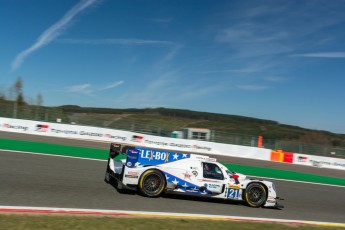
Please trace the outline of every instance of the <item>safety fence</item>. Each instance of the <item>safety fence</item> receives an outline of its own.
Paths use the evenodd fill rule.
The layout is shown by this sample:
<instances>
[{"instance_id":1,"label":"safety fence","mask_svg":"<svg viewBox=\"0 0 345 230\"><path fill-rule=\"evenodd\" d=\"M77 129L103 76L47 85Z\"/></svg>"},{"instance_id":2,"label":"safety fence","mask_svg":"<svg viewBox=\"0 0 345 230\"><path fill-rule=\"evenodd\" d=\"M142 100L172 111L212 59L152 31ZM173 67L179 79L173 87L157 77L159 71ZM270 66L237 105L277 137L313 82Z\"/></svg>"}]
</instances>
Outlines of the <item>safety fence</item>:
<instances>
[{"instance_id":1,"label":"safety fence","mask_svg":"<svg viewBox=\"0 0 345 230\"><path fill-rule=\"evenodd\" d=\"M65 124L71 124L107 128L126 131L130 131L145 134L164 137L171 137L173 131L179 130L184 127L179 123L159 121L138 121L134 120L117 118L109 119L109 116L95 115L90 119L89 115L87 120L82 116L78 116L66 113L63 109L56 107L24 106L19 106L9 103L0 105L0 116L3 117L38 121L53 122L57 122ZM263 140L263 147L271 149L280 149L289 152L293 152L312 155L345 158L345 148L336 147L325 145L273 139L268 139L264 137ZM212 130L210 142L258 147L258 137L255 136L216 130Z\"/></svg>"}]
</instances>

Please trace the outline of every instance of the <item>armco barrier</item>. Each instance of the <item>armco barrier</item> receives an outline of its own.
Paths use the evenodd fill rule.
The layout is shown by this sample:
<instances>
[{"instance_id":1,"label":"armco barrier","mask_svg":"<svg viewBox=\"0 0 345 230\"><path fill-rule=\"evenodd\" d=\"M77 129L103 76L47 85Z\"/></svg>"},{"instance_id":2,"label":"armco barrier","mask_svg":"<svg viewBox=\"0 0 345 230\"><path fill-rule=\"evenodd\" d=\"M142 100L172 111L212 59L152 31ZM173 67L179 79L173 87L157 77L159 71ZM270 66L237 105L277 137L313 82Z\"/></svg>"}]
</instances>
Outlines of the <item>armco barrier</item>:
<instances>
[{"instance_id":1,"label":"armco barrier","mask_svg":"<svg viewBox=\"0 0 345 230\"><path fill-rule=\"evenodd\" d=\"M345 159L338 159L326 157L321 157L306 155L302 155L306 160L302 161L298 154L293 154L293 162L291 162L291 153L277 153L272 157L273 150L261 148L218 143L194 140L189 140L155 136L125 131L94 127L42 122L36 121L5 118L0 118L0 131L4 131L22 133L46 136L90 140L136 144L147 147L167 149L177 151L183 151L208 154L222 155L260 160L284 162L313 166L342 169L345 170Z\"/></svg>"}]
</instances>

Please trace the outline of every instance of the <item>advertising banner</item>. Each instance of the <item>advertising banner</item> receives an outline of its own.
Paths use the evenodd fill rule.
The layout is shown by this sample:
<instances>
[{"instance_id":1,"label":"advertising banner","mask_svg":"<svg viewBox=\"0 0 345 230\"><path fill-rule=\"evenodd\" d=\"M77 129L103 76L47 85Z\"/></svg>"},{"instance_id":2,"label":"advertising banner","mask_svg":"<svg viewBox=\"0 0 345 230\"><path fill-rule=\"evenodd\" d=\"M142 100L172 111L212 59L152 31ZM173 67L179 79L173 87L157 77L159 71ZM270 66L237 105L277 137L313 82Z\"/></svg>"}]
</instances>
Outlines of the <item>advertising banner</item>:
<instances>
[{"instance_id":1,"label":"advertising banner","mask_svg":"<svg viewBox=\"0 0 345 230\"><path fill-rule=\"evenodd\" d=\"M5 118L0 118L0 131L16 132L30 134L46 136L59 137L77 139L81 139L96 140L114 142L127 143L132 135L130 132L126 131L116 130L101 128L85 126L71 125L55 123L43 122L36 121L15 119Z\"/></svg>"},{"instance_id":2,"label":"advertising banner","mask_svg":"<svg viewBox=\"0 0 345 230\"><path fill-rule=\"evenodd\" d=\"M29 134L32 130L33 122L28 120L24 120L5 118L0 118L0 131L14 132L21 133L27 133Z\"/></svg>"},{"instance_id":3,"label":"advertising banner","mask_svg":"<svg viewBox=\"0 0 345 230\"><path fill-rule=\"evenodd\" d=\"M6 118L0 118L0 131L14 132L46 136L76 139L93 140L108 142L114 142L152 148L194 153L200 153L210 155L220 155L253 159L271 161L269 160L309 166L313 166L345 170L345 159L307 155L295 153L282 152L277 155L273 150L263 148L226 144L196 140L182 139L155 136L127 131L85 126L63 124Z\"/></svg>"},{"instance_id":4,"label":"advertising banner","mask_svg":"<svg viewBox=\"0 0 345 230\"><path fill-rule=\"evenodd\" d=\"M328 168L345 170L345 159L335 158L318 156L301 154L295 153L294 156L294 164L310 166L318 167L323 168Z\"/></svg>"},{"instance_id":5,"label":"advertising banner","mask_svg":"<svg viewBox=\"0 0 345 230\"><path fill-rule=\"evenodd\" d=\"M155 136L148 135L136 133L136 135L134 132L130 140L130 143L146 147L154 148L158 148L170 150L189 152L196 153L202 153L212 155L220 155L247 158L262 160L270 160L270 151L272 150L262 148L243 146L211 142L195 140L170 138Z\"/></svg>"}]
</instances>

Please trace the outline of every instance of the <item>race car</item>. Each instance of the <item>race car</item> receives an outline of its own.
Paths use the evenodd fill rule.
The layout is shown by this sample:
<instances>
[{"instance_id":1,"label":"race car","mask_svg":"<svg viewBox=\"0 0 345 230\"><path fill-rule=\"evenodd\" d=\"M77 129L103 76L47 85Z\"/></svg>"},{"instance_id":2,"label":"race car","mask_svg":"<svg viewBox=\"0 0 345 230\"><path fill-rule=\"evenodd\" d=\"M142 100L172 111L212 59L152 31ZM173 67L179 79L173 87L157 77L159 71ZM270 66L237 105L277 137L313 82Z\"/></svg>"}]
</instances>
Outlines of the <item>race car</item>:
<instances>
[{"instance_id":1,"label":"race car","mask_svg":"<svg viewBox=\"0 0 345 230\"><path fill-rule=\"evenodd\" d=\"M105 177L107 183L114 183L117 189L129 189L138 191L141 194L148 197L157 197L165 193L171 193L231 200L244 201L248 206L256 208L263 207L284 208L277 201L282 199L278 197L274 183L269 181L249 179L243 174L232 172L226 167L212 158L207 156L190 153L180 152L176 152L168 150L147 148L147 147L123 145L116 143L111 143Z\"/></svg>"}]
</instances>

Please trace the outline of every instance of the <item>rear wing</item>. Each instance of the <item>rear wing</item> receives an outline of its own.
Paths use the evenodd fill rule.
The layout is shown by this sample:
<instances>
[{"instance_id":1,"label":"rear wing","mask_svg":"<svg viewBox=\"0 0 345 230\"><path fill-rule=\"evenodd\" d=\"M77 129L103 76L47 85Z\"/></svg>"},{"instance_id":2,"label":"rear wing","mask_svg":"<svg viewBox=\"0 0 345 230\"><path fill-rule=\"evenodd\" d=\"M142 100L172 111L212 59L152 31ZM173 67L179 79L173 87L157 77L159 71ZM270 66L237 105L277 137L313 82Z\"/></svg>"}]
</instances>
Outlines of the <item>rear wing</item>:
<instances>
[{"instance_id":1,"label":"rear wing","mask_svg":"<svg viewBox=\"0 0 345 230\"><path fill-rule=\"evenodd\" d=\"M206 156L183 152L176 152L171 150L163 149L156 149L138 146L123 145L116 143L111 143L110 148L110 152L109 154L110 158L114 158L120 154L126 156L126 167L148 166L159 165L173 162L188 159L192 159L204 161L216 161L216 159Z\"/></svg>"},{"instance_id":2,"label":"rear wing","mask_svg":"<svg viewBox=\"0 0 345 230\"><path fill-rule=\"evenodd\" d=\"M123 145L116 143L112 143L110 144L109 157L113 159L114 158L119 155L122 154L126 156L127 156L127 151L130 149L135 149L135 147L133 146Z\"/></svg>"}]
</instances>

